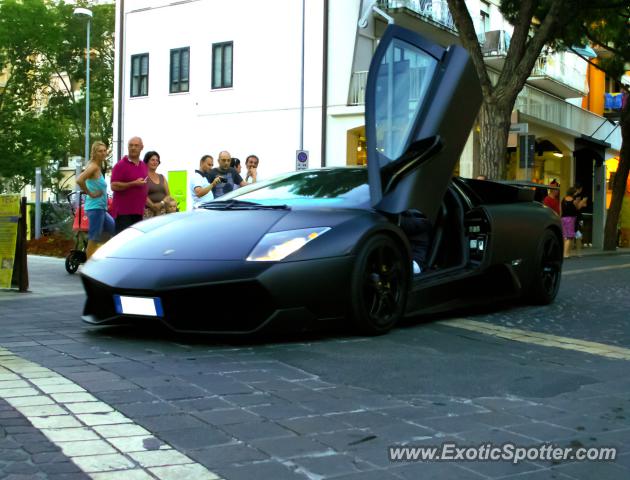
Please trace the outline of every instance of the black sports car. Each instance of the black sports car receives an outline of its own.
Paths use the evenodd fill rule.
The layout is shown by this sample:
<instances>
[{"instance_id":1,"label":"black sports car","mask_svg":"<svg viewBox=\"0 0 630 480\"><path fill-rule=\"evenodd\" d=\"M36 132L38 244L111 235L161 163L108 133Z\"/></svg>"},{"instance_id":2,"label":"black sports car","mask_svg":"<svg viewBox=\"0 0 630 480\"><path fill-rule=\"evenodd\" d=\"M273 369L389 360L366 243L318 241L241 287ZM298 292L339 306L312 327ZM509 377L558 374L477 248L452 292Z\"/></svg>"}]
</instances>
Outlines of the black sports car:
<instances>
[{"instance_id":1,"label":"black sports car","mask_svg":"<svg viewBox=\"0 0 630 480\"><path fill-rule=\"evenodd\" d=\"M100 325L133 321L162 322L177 332L251 333L273 324L293 327L349 319L362 333L379 334L390 330L402 316L436 311L498 299L524 296L536 303L551 303L558 292L562 262L562 236L558 215L534 199L535 189L498 183L450 177L472 127L482 99L479 83L466 51L457 45L444 49L400 27L389 26L371 62L366 95L366 130L368 141L368 167L328 168L290 173L234 191L191 212L162 216L134 225L105 244L85 266L81 274L87 297L83 320ZM403 225L410 219L419 219L427 228L418 236Z\"/></svg>"}]
</instances>

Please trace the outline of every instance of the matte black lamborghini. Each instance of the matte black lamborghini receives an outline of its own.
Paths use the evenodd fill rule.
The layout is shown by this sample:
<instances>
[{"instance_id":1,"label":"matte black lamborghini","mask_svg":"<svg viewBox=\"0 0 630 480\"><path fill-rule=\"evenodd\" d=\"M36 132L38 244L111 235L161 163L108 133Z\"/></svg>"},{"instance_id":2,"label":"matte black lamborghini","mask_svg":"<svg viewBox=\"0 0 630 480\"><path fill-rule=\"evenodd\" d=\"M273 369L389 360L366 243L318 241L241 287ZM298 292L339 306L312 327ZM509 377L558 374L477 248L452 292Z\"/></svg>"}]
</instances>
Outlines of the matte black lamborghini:
<instances>
[{"instance_id":1,"label":"matte black lamborghini","mask_svg":"<svg viewBox=\"0 0 630 480\"><path fill-rule=\"evenodd\" d=\"M272 326L309 327L318 323L350 320L361 333L378 334L387 332L403 316L449 309L498 299L524 297L540 305L552 302L558 291L562 264L561 231L558 215L535 200L533 189L493 182L450 178L481 104L480 85L466 51L457 45L444 49L400 27L390 26L382 39L371 63L366 93L366 130L368 141L368 168L327 168L290 173L236 190L194 211L158 217L133 226L106 243L85 266L81 275L87 295L83 318L88 323L102 325L123 322L162 322L177 332L250 333ZM400 224L404 212L421 211L431 225L423 272L414 275L410 242Z\"/></svg>"}]
</instances>

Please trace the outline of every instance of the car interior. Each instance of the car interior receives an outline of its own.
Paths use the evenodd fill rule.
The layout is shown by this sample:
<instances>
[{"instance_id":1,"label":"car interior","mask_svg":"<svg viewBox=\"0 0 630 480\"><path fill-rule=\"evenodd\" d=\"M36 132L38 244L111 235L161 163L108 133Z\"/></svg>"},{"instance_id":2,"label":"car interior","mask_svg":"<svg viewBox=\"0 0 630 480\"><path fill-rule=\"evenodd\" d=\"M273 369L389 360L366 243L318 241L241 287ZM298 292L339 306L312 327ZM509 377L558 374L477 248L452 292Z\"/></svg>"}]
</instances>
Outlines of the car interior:
<instances>
[{"instance_id":1,"label":"car interior","mask_svg":"<svg viewBox=\"0 0 630 480\"><path fill-rule=\"evenodd\" d=\"M464 228L464 214L462 202L452 190L448 189L446 193L434 226L431 242L426 263L428 272L458 267L464 265L467 257L465 254L464 245L465 233Z\"/></svg>"}]
</instances>

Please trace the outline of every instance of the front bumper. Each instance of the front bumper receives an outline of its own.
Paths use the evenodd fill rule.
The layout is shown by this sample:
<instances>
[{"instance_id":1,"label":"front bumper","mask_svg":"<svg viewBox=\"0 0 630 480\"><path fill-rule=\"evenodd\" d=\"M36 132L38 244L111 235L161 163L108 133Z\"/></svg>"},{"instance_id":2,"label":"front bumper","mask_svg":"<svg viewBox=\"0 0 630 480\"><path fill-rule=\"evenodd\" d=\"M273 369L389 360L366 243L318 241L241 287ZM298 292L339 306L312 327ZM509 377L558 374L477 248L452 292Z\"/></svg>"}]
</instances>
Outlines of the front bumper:
<instances>
[{"instance_id":1,"label":"front bumper","mask_svg":"<svg viewBox=\"0 0 630 480\"><path fill-rule=\"evenodd\" d=\"M82 274L82 280L87 296L82 319L91 325L134 324L153 325L157 320L176 332L196 332L226 334L247 334L273 327L292 330L310 328L319 321L342 318L346 314L349 295L350 279L354 257L347 256L287 263L219 262L215 261L189 262L106 259L87 265ZM118 314L113 295L159 297L165 314L161 318Z\"/></svg>"}]
</instances>

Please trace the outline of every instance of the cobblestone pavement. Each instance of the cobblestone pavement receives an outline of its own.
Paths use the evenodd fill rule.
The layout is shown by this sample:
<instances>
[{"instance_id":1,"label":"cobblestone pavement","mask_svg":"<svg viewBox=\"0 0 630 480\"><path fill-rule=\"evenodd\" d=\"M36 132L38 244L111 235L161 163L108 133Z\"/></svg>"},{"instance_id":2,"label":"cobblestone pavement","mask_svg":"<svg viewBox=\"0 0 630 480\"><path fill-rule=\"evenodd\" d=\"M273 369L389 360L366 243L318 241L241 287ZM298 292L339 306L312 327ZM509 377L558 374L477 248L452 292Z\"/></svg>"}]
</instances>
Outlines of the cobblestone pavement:
<instances>
[{"instance_id":1,"label":"cobblestone pavement","mask_svg":"<svg viewBox=\"0 0 630 480\"><path fill-rule=\"evenodd\" d=\"M82 325L79 318L84 298L78 277L66 274L60 261L30 257L33 294L0 294L0 347L60 374L196 462L226 479L438 479L630 479L630 384L627 361L536 344L525 344L452 327L433 318L428 322L409 322L382 338L359 338L336 332L267 339L219 339L175 335L155 325L93 329ZM630 348L630 329L623 322L627 317L630 256L618 255L570 260L565 267L579 273L566 275L557 303L546 309L520 306L463 313L476 320ZM619 451L615 462L464 462L389 462L388 445L437 445L451 440L463 445L511 442L523 446L552 442L565 446L615 446ZM86 478L52 443L13 408L0 401L0 477L10 474L20 478Z\"/></svg>"}]
</instances>

